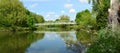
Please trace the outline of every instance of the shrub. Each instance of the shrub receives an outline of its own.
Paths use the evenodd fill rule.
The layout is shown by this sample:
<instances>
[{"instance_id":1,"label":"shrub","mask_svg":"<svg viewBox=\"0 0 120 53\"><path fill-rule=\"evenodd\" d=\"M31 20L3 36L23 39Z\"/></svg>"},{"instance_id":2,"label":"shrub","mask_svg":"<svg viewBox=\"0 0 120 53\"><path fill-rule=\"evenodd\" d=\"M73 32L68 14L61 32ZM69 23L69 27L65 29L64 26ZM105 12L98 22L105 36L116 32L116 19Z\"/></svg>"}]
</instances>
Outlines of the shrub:
<instances>
[{"instance_id":1,"label":"shrub","mask_svg":"<svg viewBox=\"0 0 120 53\"><path fill-rule=\"evenodd\" d=\"M89 48L88 48L86 53L120 53L120 40L119 35L120 33L114 32L113 32L110 30L103 29L99 31L98 34L98 39L94 42L93 43Z\"/></svg>"}]
</instances>

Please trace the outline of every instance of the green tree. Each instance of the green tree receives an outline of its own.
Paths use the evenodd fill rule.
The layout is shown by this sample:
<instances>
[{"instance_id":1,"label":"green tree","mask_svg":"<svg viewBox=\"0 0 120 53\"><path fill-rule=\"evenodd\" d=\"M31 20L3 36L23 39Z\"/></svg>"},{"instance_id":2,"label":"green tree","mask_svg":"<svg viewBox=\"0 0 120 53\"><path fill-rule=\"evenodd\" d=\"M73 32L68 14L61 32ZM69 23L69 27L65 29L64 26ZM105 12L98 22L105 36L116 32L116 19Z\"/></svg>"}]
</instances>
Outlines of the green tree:
<instances>
[{"instance_id":1,"label":"green tree","mask_svg":"<svg viewBox=\"0 0 120 53\"><path fill-rule=\"evenodd\" d=\"M8 0L10 1L6 0L1 0L0 5L0 15L3 17L0 17L2 20L2 24L8 27L12 26L13 25L21 25L24 19L26 19L26 14L25 16L26 12L26 9L24 8L22 3L17 0ZM21 18L21 16L22 16L22 17Z\"/></svg>"},{"instance_id":2,"label":"green tree","mask_svg":"<svg viewBox=\"0 0 120 53\"><path fill-rule=\"evenodd\" d=\"M30 16L29 17L27 20L28 27L30 27L30 29L34 30L35 25L34 27L35 21L35 20L33 16L32 15Z\"/></svg>"},{"instance_id":3,"label":"green tree","mask_svg":"<svg viewBox=\"0 0 120 53\"><path fill-rule=\"evenodd\" d=\"M96 13L96 15L97 27L98 29L105 28L107 25L108 20L107 22L108 18L107 20L108 14L108 9L110 6L110 0L90 0L88 1L92 1L93 7L93 11L97 12Z\"/></svg>"},{"instance_id":4,"label":"green tree","mask_svg":"<svg viewBox=\"0 0 120 53\"><path fill-rule=\"evenodd\" d=\"M39 19L35 19L37 18L35 17L40 17L40 16L35 14L34 16L33 13L28 10L23 6L22 2L21 2L18 0L0 0L0 26L3 27L11 27L13 30L17 28L15 27L31 27L29 28L33 27L33 26L36 20L36 23ZM43 22L43 20L42 21L40 20L41 22ZM43 17L41 18L43 19Z\"/></svg>"},{"instance_id":5,"label":"green tree","mask_svg":"<svg viewBox=\"0 0 120 53\"><path fill-rule=\"evenodd\" d=\"M42 15L34 14L35 19L36 23L41 23L45 22L44 17Z\"/></svg>"},{"instance_id":6,"label":"green tree","mask_svg":"<svg viewBox=\"0 0 120 53\"><path fill-rule=\"evenodd\" d=\"M69 22L70 21L70 17L66 15L61 15L59 18L61 19L58 21Z\"/></svg>"},{"instance_id":7,"label":"green tree","mask_svg":"<svg viewBox=\"0 0 120 53\"><path fill-rule=\"evenodd\" d=\"M79 26L79 28L83 28L94 27L96 25L96 21L95 18L94 18L89 10L85 10L81 12L79 12L77 13L75 21L76 21L76 22Z\"/></svg>"}]
</instances>

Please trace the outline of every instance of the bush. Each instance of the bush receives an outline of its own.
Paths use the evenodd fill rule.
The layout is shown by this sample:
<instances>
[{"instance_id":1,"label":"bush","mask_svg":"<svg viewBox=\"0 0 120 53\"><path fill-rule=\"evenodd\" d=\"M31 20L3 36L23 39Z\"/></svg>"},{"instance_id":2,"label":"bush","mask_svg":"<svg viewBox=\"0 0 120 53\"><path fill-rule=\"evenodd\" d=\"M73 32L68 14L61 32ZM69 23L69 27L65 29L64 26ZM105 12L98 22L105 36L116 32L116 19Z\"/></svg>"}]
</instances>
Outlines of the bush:
<instances>
[{"instance_id":1,"label":"bush","mask_svg":"<svg viewBox=\"0 0 120 53\"><path fill-rule=\"evenodd\" d=\"M93 43L88 49L86 53L120 53L120 40L119 35L120 33L114 32L113 32L110 30L103 29L99 31L98 34L98 39L94 42Z\"/></svg>"}]
</instances>

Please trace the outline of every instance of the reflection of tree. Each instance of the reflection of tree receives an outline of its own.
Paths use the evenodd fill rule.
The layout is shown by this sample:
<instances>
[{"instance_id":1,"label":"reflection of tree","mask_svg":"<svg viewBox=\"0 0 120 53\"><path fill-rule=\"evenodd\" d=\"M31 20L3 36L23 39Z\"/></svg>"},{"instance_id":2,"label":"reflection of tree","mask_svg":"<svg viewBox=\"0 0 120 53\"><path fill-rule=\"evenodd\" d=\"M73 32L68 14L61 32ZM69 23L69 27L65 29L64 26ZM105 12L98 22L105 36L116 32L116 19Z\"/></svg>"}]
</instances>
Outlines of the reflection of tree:
<instances>
[{"instance_id":1,"label":"reflection of tree","mask_svg":"<svg viewBox=\"0 0 120 53\"><path fill-rule=\"evenodd\" d=\"M67 49L72 51L76 53L83 53L85 50L85 46L81 45L80 42L77 41L74 36L77 36L75 35L76 34L72 35L69 33L61 33L60 35L64 42L65 42Z\"/></svg>"},{"instance_id":2,"label":"reflection of tree","mask_svg":"<svg viewBox=\"0 0 120 53\"><path fill-rule=\"evenodd\" d=\"M95 35L91 33L86 31L81 31L76 33L76 37L78 41L84 44L87 44L91 42L92 40L93 42L94 36Z\"/></svg>"},{"instance_id":3,"label":"reflection of tree","mask_svg":"<svg viewBox=\"0 0 120 53\"><path fill-rule=\"evenodd\" d=\"M30 46L31 43L39 39L43 39L44 35L45 34L39 34L39 35L34 33L24 32L18 32L14 33L7 32L3 33L0 33L0 52L3 53L25 53L26 49Z\"/></svg>"}]
</instances>

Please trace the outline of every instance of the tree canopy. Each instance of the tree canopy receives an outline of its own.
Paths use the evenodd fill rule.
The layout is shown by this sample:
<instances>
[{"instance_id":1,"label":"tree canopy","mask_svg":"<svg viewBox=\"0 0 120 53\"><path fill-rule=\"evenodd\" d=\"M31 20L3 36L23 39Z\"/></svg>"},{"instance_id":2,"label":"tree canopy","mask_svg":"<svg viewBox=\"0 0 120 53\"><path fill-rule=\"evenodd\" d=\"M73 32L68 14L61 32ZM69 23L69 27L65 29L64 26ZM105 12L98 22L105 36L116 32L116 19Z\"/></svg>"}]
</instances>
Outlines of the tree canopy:
<instances>
[{"instance_id":1,"label":"tree canopy","mask_svg":"<svg viewBox=\"0 0 120 53\"><path fill-rule=\"evenodd\" d=\"M42 15L34 14L35 19L36 23L43 23L45 21L43 16Z\"/></svg>"},{"instance_id":2,"label":"tree canopy","mask_svg":"<svg viewBox=\"0 0 120 53\"><path fill-rule=\"evenodd\" d=\"M67 22L71 21L70 20L70 17L66 15L62 15L58 17L61 19L56 19L56 21Z\"/></svg>"},{"instance_id":3,"label":"tree canopy","mask_svg":"<svg viewBox=\"0 0 120 53\"><path fill-rule=\"evenodd\" d=\"M94 12L96 12L96 16L97 26L98 29L105 28L107 26L108 18L107 20L108 14L108 8L110 8L110 0L90 0L88 1L92 1L93 9Z\"/></svg>"},{"instance_id":4,"label":"tree canopy","mask_svg":"<svg viewBox=\"0 0 120 53\"><path fill-rule=\"evenodd\" d=\"M44 21L43 17L42 17L38 15L34 14L28 10L24 7L23 3L18 0L0 0L0 27L18 27L16 26L21 27L31 27L29 28L33 27L34 23L37 22L44 22L43 19ZM40 17L42 18L39 18Z\"/></svg>"},{"instance_id":5,"label":"tree canopy","mask_svg":"<svg viewBox=\"0 0 120 53\"><path fill-rule=\"evenodd\" d=\"M94 18L89 10L85 10L81 12L79 12L77 13L76 18L75 20L78 25L81 25L78 27L83 27L81 28L86 27L84 28L91 26L91 27L95 25L96 21L95 18Z\"/></svg>"}]
</instances>

